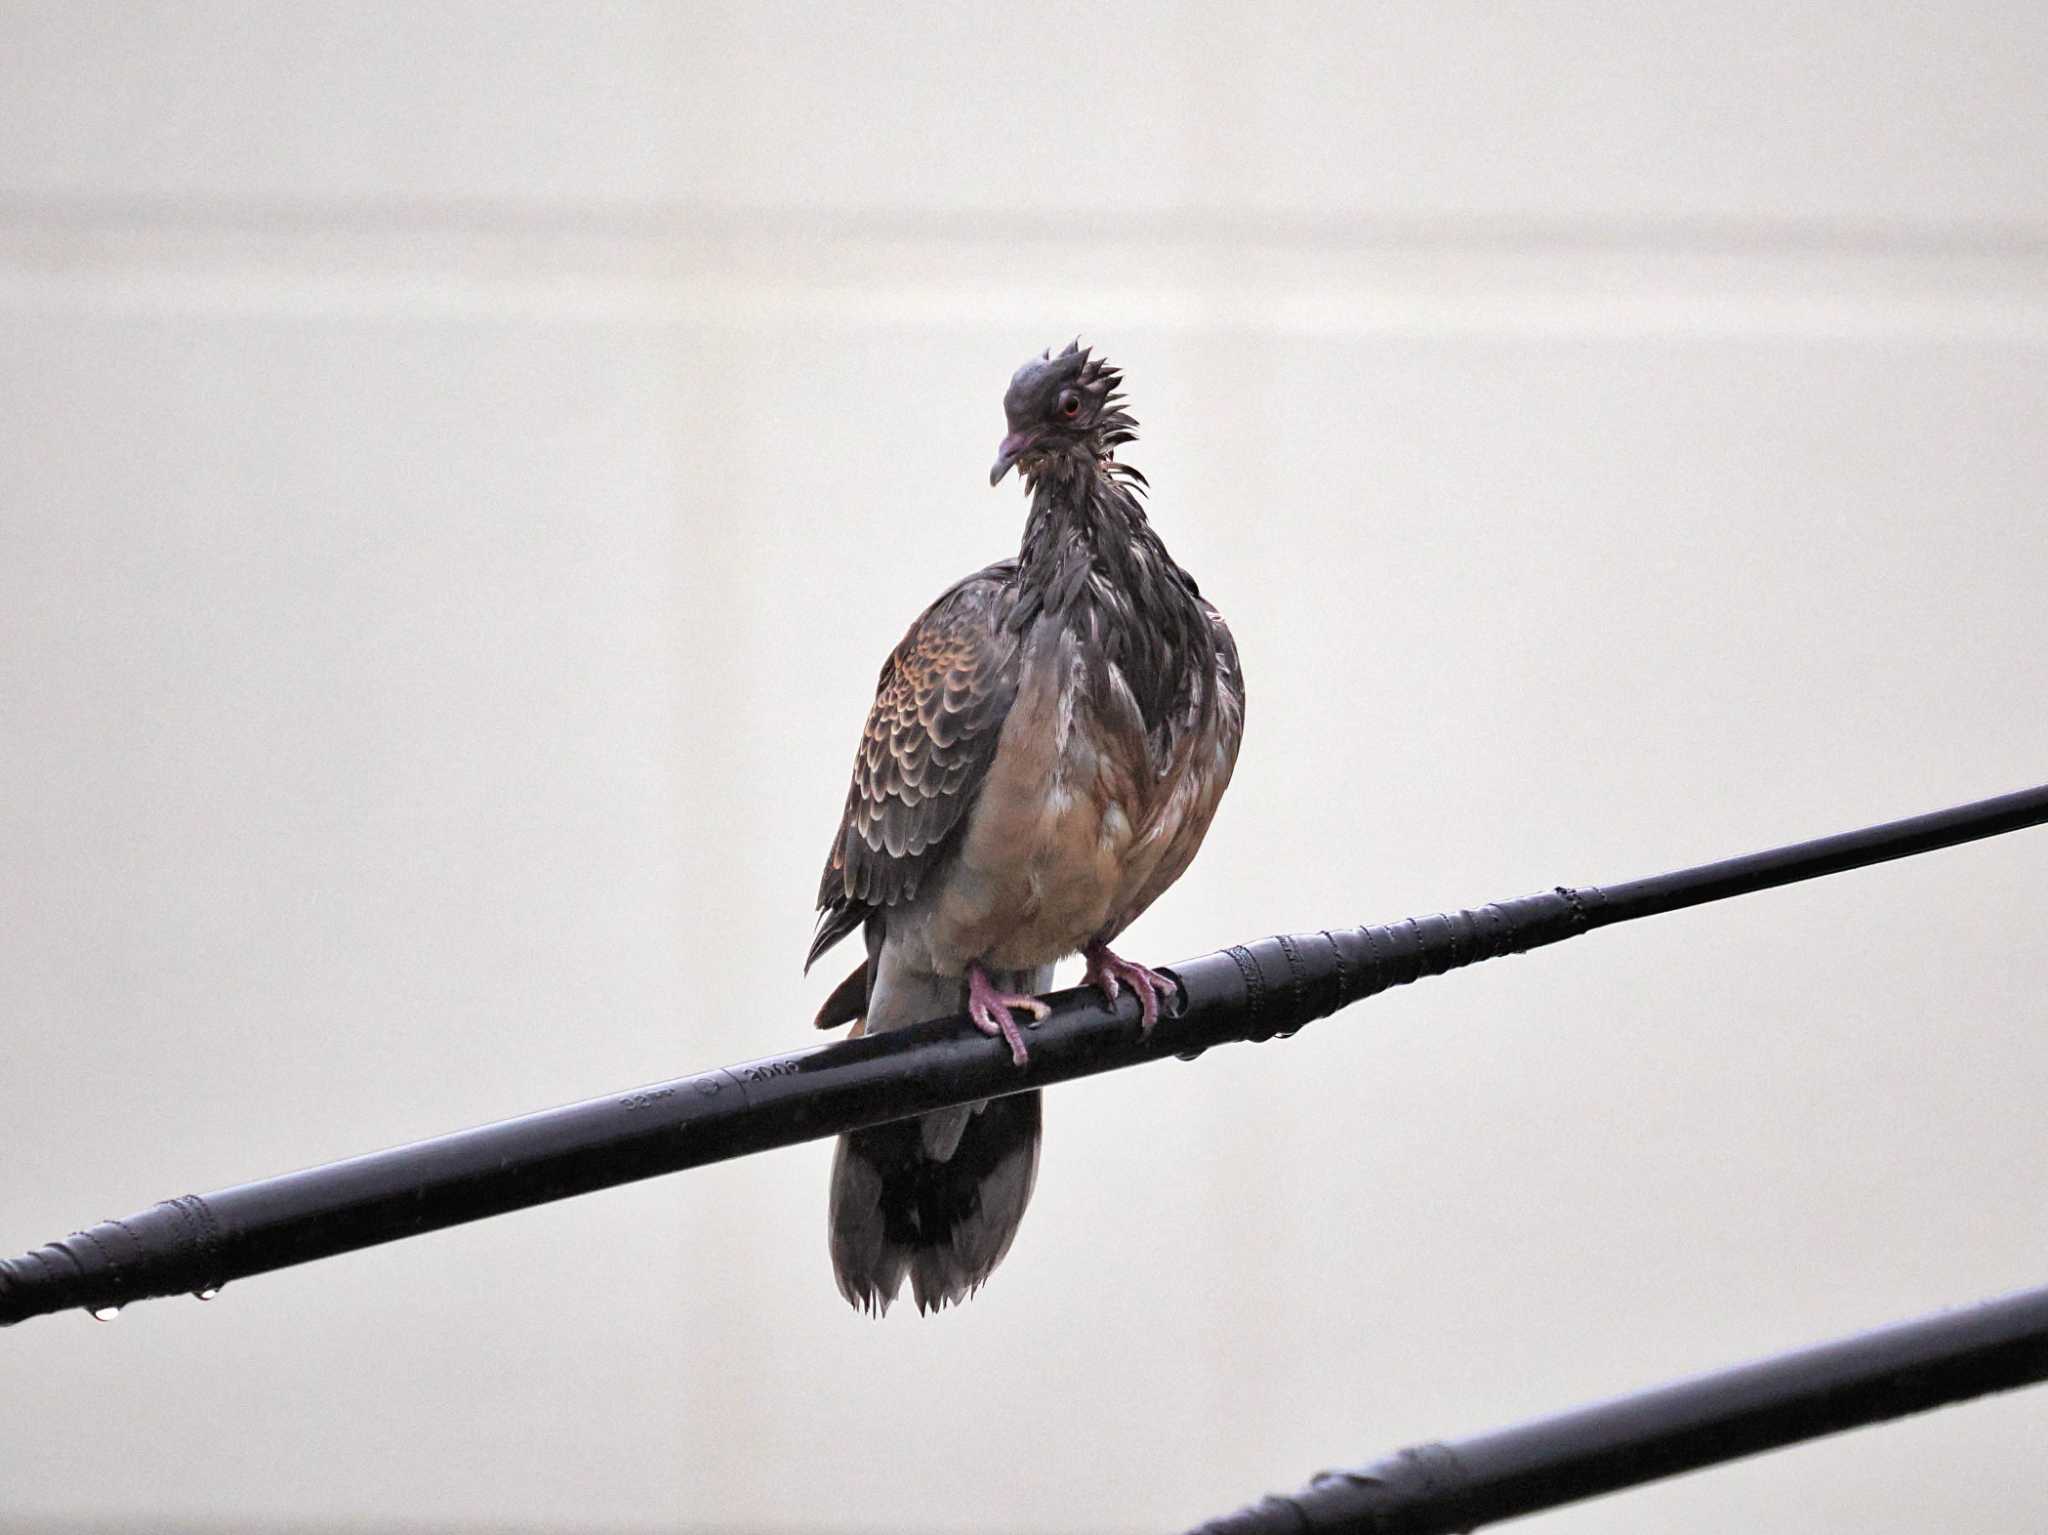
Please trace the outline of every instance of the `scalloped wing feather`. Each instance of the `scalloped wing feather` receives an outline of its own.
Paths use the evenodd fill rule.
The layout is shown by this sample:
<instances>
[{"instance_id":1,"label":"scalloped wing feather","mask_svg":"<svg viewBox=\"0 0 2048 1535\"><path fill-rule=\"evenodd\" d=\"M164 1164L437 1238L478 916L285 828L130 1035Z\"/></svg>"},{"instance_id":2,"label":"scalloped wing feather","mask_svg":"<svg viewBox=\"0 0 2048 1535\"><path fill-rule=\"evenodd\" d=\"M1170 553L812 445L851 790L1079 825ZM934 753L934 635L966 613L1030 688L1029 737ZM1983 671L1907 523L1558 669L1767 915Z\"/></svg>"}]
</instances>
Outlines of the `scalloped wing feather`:
<instances>
[{"instance_id":1,"label":"scalloped wing feather","mask_svg":"<svg viewBox=\"0 0 2048 1535\"><path fill-rule=\"evenodd\" d=\"M911 899L944 853L983 782L1017 689L1020 639L1005 621L1015 600L1015 560L996 563L954 585L924 612L884 664L858 750L842 821L820 882L819 922L806 965L863 922L870 911Z\"/></svg>"}]
</instances>

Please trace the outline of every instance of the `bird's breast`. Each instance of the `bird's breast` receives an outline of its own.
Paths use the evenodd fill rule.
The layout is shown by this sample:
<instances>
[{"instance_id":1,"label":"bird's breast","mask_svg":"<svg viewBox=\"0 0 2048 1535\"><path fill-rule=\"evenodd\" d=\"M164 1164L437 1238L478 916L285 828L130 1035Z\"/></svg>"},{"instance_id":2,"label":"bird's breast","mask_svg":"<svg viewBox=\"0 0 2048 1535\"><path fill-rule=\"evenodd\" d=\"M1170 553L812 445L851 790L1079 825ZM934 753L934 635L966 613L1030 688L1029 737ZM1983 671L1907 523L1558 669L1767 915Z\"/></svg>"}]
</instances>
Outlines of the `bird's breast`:
<instances>
[{"instance_id":1,"label":"bird's breast","mask_svg":"<svg viewBox=\"0 0 2048 1535\"><path fill-rule=\"evenodd\" d=\"M1141 720L1113 670L1091 664L1078 645L1068 641L1027 667L955 861L933 903L931 931L935 960L947 971L975 960L1004 969L1051 964L1129 921L1132 894L1145 887L1175 837L1162 835L1161 814L1186 799L1175 778L1157 773Z\"/></svg>"}]
</instances>

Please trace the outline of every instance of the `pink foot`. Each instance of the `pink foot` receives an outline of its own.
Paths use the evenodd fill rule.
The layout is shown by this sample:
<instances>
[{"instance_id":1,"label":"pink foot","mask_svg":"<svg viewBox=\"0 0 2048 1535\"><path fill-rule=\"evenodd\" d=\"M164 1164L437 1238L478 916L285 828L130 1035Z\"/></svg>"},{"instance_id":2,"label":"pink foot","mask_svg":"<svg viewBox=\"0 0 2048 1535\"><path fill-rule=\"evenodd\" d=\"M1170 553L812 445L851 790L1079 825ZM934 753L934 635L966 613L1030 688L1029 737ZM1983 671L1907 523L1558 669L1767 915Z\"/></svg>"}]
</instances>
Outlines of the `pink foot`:
<instances>
[{"instance_id":1,"label":"pink foot","mask_svg":"<svg viewBox=\"0 0 2048 1535\"><path fill-rule=\"evenodd\" d=\"M1148 1035L1157 1022L1160 998L1177 996L1177 984L1169 978L1144 966L1117 956L1104 945L1095 943L1084 951L1087 967L1083 983L1096 986L1110 1004L1116 1002L1123 984L1128 984L1141 1000L1141 1030Z\"/></svg>"},{"instance_id":2,"label":"pink foot","mask_svg":"<svg viewBox=\"0 0 2048 1535\"><path fill-rule=\"evenodd\" d=\"M1002 1038L1010 1046L1014 1064L1021 1067L1027 1063L1028 1053L1012 1009L1019 1009L1031 1014L1035 1020L1042 1020L1050 1014L1050 1007L1035 997L1003 993L996 990L982 966L976 962L968 968L969 988L968 1015L977 1028L986 1035Z\"/></svg>"}]
</instances>

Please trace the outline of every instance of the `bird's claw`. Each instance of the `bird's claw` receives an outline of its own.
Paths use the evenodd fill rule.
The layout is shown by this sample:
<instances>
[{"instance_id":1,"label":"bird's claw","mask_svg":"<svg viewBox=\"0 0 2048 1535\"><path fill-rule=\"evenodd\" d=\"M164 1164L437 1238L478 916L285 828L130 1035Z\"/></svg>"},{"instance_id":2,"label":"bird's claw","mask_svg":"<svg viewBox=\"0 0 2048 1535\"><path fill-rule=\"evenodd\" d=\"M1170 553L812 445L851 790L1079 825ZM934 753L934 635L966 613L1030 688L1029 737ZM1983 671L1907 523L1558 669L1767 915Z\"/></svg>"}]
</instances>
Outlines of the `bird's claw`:
<instances>
[{"instance_id":1,"label":"bird's claw","mask_svg":"<svg viewBox=\"0 0 2048 1535\"><path fill-rule=\"evenodd\" d=\"M994 988L981 966L970 967L968 1017L984 1035L1004 1040L1010 1048L1014 1065L1021 1067L1028 1063L1028 1052L1012 1009L1029 1013L1035 1024L1049 1016L1051 1009L1047 1004L1033 996L1000 992Z\"/></svg>"},{"instance_id":2,"label":"bird's claw","mask_svg":"<svg viewBox=\"0 0 2048 1535\"><path fill-rule=\"evenodd\" d=\"M1087 965L1083 983L1095 986L1112 1006L1117 1001L1123 985L1128 984L1141 1000L1141 1032L1148 1034L1157 1023L1161 998L1178 996L1178 987L1172 979L1143 965L1122 958L1100 945L1085 950Z\"/></svg>"}]
</instances>

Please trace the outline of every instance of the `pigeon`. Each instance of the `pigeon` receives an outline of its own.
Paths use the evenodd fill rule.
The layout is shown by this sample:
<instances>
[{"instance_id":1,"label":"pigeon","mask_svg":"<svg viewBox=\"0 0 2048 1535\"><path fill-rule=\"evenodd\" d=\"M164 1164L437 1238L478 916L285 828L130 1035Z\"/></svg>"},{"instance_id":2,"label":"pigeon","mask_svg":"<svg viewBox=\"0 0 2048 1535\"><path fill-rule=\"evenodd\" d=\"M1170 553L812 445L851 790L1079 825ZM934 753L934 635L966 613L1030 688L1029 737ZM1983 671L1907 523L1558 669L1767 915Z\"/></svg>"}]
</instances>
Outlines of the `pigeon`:
<instances>
[{"instance_id":1,"label":"pigeon","mask_svg":"<svg viewBox=\"0 0 2048 1535\"><path fill-rule=\"evenodd\" d=\"M1117 370L1076 341L1054 356L1050 348L1015 371L1003 400L1007 426L989 482L1017 468L1031 498L1019 552L957 582L919 616L883 665L820 887L818 922L805 967L858 929L866 955L821 1007L816 1024L873 1033L964 1013L1024 1066L1030 1054L1018 1018L1043 1019L1055 962L1080 953L1086 977L1112 1003L1128 987L1149 1033L1173 981L1108 946L1184 872L1202 843L1238 758L1245 698L1235 644L1223 619L1169 554L1140 503L1147 482L1114 454L1136 436ZM829 1201L829 1247L840 1292L859 1310L883 1315L908 1276L920 1314L963 1301L982 1285L1010 1248L1035 1184L1041 1125L1040 1093L1031 1090L851 1133L838 1140Z\"/></svg>"}]
</instances>

